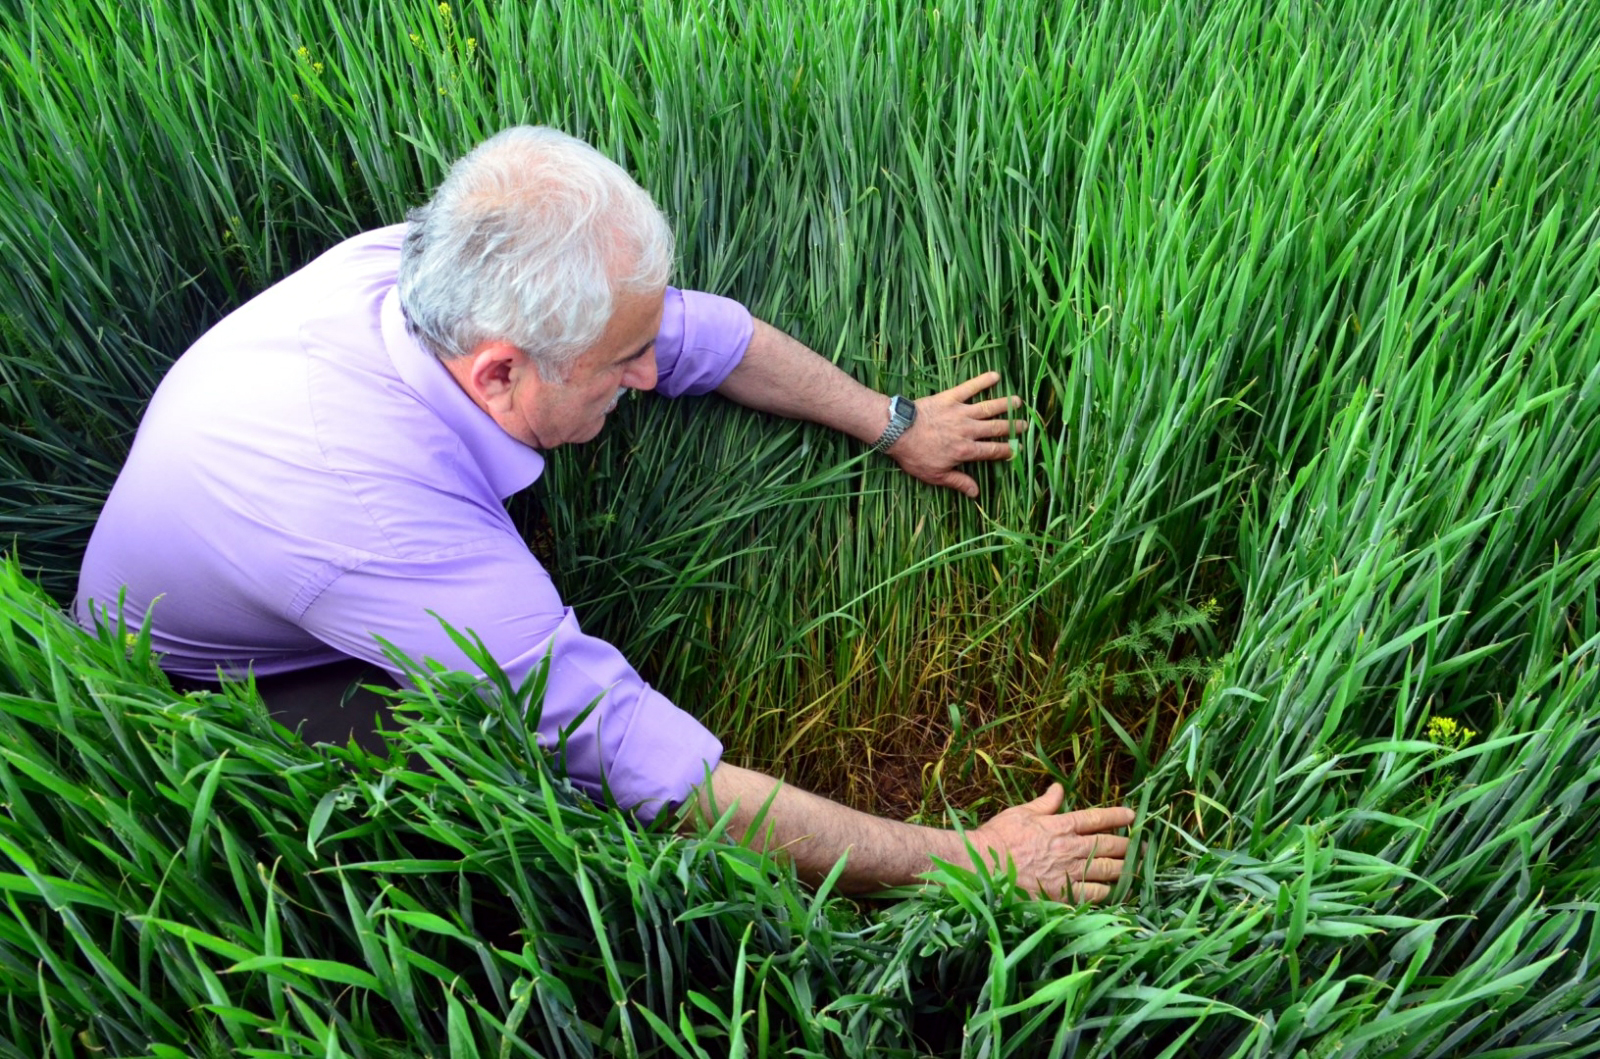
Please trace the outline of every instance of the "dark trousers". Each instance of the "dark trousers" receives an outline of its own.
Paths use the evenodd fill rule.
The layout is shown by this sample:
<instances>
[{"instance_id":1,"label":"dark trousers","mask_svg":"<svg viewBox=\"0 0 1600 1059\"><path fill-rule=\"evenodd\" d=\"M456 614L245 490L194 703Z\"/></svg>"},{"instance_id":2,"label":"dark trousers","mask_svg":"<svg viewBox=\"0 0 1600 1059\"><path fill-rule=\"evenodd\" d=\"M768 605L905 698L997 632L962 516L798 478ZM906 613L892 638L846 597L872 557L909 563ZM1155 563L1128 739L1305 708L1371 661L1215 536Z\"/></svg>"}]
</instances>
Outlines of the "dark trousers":
<instances>
[{"instance_id":1,"label":"dark trousers","mask_svg":"<svg viewBox=\"0 0 1600 1059\"><path fill-rule=\"evenodd\" d=\"M388 672L367 662L352 658L303 670L256 679L256 687L274 720L292 730L297 730L306 744L325 742L344 746L353 737L363 748L383 754L383 742L376 733L380 720L390 731L397 727L390 717L388 700L361 685L374 685L391 688L398 686ZM172 676L171 681L178 690L218 690L219 684Z\"/></svg>"}]
</instances>

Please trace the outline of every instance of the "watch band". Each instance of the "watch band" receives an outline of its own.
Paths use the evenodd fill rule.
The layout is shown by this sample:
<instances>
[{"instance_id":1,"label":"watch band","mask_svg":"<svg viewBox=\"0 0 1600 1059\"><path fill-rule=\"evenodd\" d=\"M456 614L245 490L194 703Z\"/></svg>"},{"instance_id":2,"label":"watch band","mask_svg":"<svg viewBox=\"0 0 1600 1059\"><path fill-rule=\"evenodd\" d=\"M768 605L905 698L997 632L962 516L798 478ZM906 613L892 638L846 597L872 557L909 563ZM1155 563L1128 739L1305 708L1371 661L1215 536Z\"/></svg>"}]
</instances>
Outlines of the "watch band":
<instances>
[{"instance_id":1,"label":"watch band","mask_svg":"<svg viewBox=\"0 0 1600 1059\"><path fill-rule=\"evenodd\" d=\"M911 400L899 395L890 398L889 409L890 421L883 433L871 447L872 451L882 453L893 445L914 423L916 416L916 406Z\"/></svg>"}]
</instances>

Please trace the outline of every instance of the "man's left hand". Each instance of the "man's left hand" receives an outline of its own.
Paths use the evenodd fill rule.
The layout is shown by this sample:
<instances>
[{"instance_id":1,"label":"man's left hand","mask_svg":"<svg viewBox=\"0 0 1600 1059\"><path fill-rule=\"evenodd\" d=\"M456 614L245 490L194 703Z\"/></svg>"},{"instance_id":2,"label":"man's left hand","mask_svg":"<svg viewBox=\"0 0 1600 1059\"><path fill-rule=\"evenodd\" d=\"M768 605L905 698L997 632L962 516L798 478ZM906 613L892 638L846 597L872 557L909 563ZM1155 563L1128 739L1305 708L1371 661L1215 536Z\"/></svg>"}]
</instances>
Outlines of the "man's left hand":
<instances>
[{"instance_id":1,"label":"man's left hand","mask_svg":"<svg viewBox=\"0 0 1600 1059\"><path fill-rule=\"evenodd\" d=\"M885 451L905 472L929 484L953 489L973 499L979 494L976 480L957 469L961 464L974 461L997 461L1011 458L1013 451L1008 438L1028 428L1028 421L1009 418L1009 413L1021 407L1021 398L1014 395L974 402L972 398L1000 382L1000 375L992 370L945 391L916 400L917 415L914 425Z\"/></svg>"}]
</instances>

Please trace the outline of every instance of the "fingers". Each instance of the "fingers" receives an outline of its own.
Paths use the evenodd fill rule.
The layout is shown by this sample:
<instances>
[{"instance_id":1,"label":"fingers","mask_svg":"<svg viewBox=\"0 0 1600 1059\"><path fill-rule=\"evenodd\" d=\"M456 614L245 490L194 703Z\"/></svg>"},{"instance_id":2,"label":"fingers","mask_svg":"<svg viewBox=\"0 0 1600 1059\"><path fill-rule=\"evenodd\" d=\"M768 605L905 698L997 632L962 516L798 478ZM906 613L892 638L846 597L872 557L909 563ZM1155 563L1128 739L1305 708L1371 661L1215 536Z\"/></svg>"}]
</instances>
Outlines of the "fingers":
<instances>
[{"instance_id":1,"label":"fingers","mask_svg":"<svg viewBox=\"0 0 1600 1059\"><path fill-rule=\"evenodd\" d=\"M956 471L949 471L932 477L924 478L930 484L952 489L970 498L976 498L979 491L976 481L966 474Z\"/></svg>"},{"instance_id":2,"label":"fingers","mask_svg":"<svg viewBox=\"0 0 1600 1059\"><path fill-rule=\"evenodd\" d=\"M1082 878L1083 882L1113 884L1120 878L1124 869L1124 860L1107 857L1097 857L1087 863L1084 870Z\"/></svg>"},{"instance_id":3,"label":"fingers","mask_svg":"<svg viewBox=\"0 0 1600 1059\"><path fill-rule=\"evenodd\" d=\"M1075 864L1064 872L1028 877L1019 873L1019 882L1023 888L1037 896L1060 899L1104 901L1126 871L1125 860L1109 856L1096 856Z\"/></svg>"},{"instance_id":4,"label":"fingers","mask_svg":"<svg viewBox=\"0 0 1600 1059\"><path fill-rule=\"evenodd\" d=\"M1053 815L1058 813L1064 801L1064 788L1060 782L1053 782L1042 795L1030 802L1024 804L1023 808L1041 815Z\"/></svg>"},{"instance_id":5,"label":"fingers","mask_svg":"<svg viewBox=\"0 0 1600 1059\"><path fill-rule=\"evenodd\" d=\"M1022 402L1020 397L1016 395L988 400L969 405L969 409L975 417L983 419L993 419L1006 415L1020 407Z\"/></svg>"},{"instance_id":6,"label":"fingers","mask_svg":"<svg viewBox=\"0 0 1600 1059\"><path fill-rule=\"evenodd\" d=\"M973 438L998 437L1007 437L1015 433L1019 433L1028 429L1029 423L1025 420L1013 420L990 418L974 420L968 429Z\"/></svg>"},{"instance_id":7,"label":"fingers","mask_svg":"<svg viewBox=\"0 0 1600 1059\"><path fill-rule=\"evenodd\" d=\"M1104 902L1110 895L1111 891L1109 886L1097 883L1088 882L1071 884L1072 899L1079 902L1087 901L1093 903Z\"/></svg>"},{"instance_id":8,"label":"fingers","mask_svg":"<svg viewBox=\"0 0 1600 1059\"><path fill-rule=\"evenodd\" d=\"M1124 860L1130 847L1129 839L1123 836L1095 834L1087 836L1081 835L1076 836L1087 843L1086 857Z\"/></svg>"},{"instance_id":9,"label":"fingers","mask_svg":"<svg viewBox=\"0 0 1600 1059\"><path fill-rule=\"evenodd\" d=\"M1102 902L1106 900L1125 871L1125 861L1109 857L1096 857L1085 863L1081 872L1072 872L1057 893L1062 900L1070 894L1070 899L1076 901ZM1040 884L1034 892L1040 896L1052 896L1051 888Z\"/></svg>"},{"instance_id":10,"label":"fingers","mask_svg":"<svg viewBox=\"0 0 1600 1059\"><path fill-rule=\"evenodd\" d=\"M993 386L1001 380L998 372L991 371L983 373L944 392L964 404L980 392Z\"/></svg>"},{"instance_id":11,"label":"fingers","mask_svg":"<svg viewBox=\"0 0 1600 1059\"><path fill-rule=\"evenodd\" d=\"M1073 811L1065 815L1064 819L1080 834L1093 834L1131 826L1137 817L1134 811L1121 807L1105 807Z\"/></svg>"},{"instance_id":12,"label":"fingers","mask_svg":"<svg viewBox=\"0 0 1600 1059\"><path fill-rule=\"evenodd\" d=\"M971 460L993 462L1012 459L1014 453L1009 443L1005 442L973 442Z\"/></svg>"},{"instance_id":13,"label":"fingers","mask_svg":"<svg viewBox=\"0 0 1600 1059\"><path fill-rule=\"evenodd\" d=\"M1022 430L1027 428L1027 420L1009 421L1003 418L1022 407L1022 398L1014 394L974 403L968 403L975 394L999 381L999 373L991 372L924 400L947 407L957 407L973 421L1001 420L1010 429Z\"/></svg>"}]
</instances>

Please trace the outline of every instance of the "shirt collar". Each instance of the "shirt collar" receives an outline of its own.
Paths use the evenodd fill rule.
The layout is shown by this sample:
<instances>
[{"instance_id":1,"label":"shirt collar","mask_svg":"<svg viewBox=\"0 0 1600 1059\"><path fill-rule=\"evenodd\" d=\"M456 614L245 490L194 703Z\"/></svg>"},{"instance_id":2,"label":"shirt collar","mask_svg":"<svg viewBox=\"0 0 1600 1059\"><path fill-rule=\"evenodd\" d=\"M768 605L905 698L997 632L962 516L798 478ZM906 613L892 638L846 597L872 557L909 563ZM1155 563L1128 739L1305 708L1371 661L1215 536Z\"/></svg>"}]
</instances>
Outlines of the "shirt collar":
<instances>
[{"instance_id":1,"label":"shirt collar","mask_svg":"<svg viewBox=\"0 0 1600 1059\"><path fill-rule=\"evenodd\" d=\"M545 463L541 454L508 434L464 392L449 371L409 334L399 302L397 288L390 288L381 306L381 321L384 344L399 375L425 405L456 434L497 495L503 500L531 485L541 474Z\"/></svg>"}]
</instances>

